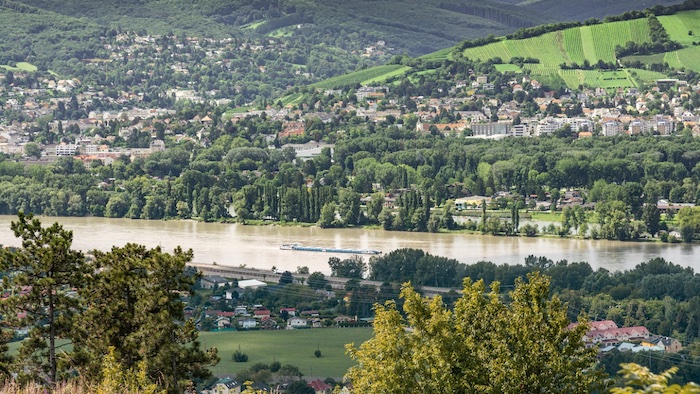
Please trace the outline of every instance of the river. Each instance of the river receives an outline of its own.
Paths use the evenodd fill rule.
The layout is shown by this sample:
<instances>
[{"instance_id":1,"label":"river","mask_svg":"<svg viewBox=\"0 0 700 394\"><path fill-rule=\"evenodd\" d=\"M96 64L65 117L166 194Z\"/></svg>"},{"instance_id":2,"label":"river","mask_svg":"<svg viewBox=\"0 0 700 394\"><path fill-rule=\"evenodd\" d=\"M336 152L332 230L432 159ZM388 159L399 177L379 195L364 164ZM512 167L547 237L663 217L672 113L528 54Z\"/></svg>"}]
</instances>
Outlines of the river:
<instances>
[{"instance_id":1,"label":"river","mask_svg":"<svg viewBox=\"0 0 700 394\"><path fill-rule=\"evenodd\" d=\"M612 271L632 268L637 264L655 257L662 257L677 264L700 270L700 245L623 242L614 241L544 238L504 237L458 234L413 233L358 229L322 229L315 227L281 226L249 226L237 224L204 223L191 221L156 221L86 217L82 218L60 217L39 217L45 226L57 222L74 233L74 248L85 251L96 249L105 250L131 242L153 247L160 245L167 252L179 245L193 249L195 262L266 269L295 270L300 266L307 266L311 271L330 272L327 262L332 254L326 253L280 250L280 244L298 242L311 246L363 249L376 249L386 253L399 248L420 248L432 254L450 257L467 264L485 260L497 263L522 264L528 255L545 256L553 260L586 261L594 268L603 267ZM11 232L10 223L16 216L0 216L0 244L17 246L21 243ZM336 254L343 259L350 256L346 254Z\"/></svg>"}]
</instances>

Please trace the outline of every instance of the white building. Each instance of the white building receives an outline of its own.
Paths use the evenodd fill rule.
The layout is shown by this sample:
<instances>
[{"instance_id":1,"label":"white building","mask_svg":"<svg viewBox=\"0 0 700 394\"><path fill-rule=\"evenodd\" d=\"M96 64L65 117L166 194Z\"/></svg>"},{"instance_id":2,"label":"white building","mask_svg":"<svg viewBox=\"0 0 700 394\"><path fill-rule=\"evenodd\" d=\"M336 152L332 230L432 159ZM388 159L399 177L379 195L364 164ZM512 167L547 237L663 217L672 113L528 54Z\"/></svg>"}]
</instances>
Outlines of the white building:
<instances>
[{"instance_id":1,"label":"white building","mask_svg":"<svg viewBox=\"0 0 700 394\"><path fill-rule=\"evenodd\" d=\"M55 152L56 156L74 156L76 153L78 149L78 145L74 144L61 144L55 146Z\"/></svg>"}]
</instances>

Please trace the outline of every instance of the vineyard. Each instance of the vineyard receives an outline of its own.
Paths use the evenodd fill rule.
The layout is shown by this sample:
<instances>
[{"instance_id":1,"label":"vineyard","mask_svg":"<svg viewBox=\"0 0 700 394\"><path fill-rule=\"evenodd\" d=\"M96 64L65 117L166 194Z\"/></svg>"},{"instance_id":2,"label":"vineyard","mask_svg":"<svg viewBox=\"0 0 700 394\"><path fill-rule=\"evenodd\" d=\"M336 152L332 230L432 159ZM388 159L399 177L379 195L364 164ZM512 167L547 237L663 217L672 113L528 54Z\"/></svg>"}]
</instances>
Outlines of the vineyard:
<instances>
[{"instance_id":1,"label":"vineyard","mask_svg":"<svg viewBox=\"0 0 700 394\"><path fill-rule=\"evenodd\" d=\"M522 70L517 65L511 64L496 64L495 67L497 71L503 73L507 72L518 73L522 73Z\"/></svg>"},{"instance_id":2,"label":"vineyard","mask_svg":"<svg viewBox=\"0 0 700 394\"><path fill-rule=\"evenodd\" d=\"M615 49L617 45L623 46L629 41L640 43L650 41L647 19L639 19L629 21L607 23L589 26L583 26L544 34L540 36L519 40L505 40L479 47L469 48L464 51L465 57L472 59L489 60L497 57L508 63L512 57L530 57L539 59L543 65L557 66L563 63L570 64L576 63L580 65L586 60L593 65L600 60L607 63L615 63Z\"/></svg>"},{"instance_id":3,"label":"vineyard","mask_svg":"<svg viewBox=\"0 0 700 394\"><path fill-rule=\"evenodd\" d=\"M684 45L692 45L692 43L700 41L700 10L682 12L672 15L658 17L660 22L669 35L671 39ZM692 31L692 35L688 34Z\"/></svg>"},{"instance_id":4,"label":"vineyard","mask_svg":"<svg viewBox=\"0 0 700 394\"><path fill-rule=\"evenodd\" d=\"M325 80L312 85L311 86L324 89L328 89L351 85L367 83L370 81L376 82L385 80L391 76L398 75L405 73L410 67L399 65L384 65L354 72Z\"/></svg>"},{"instance_id":5,"label":"vineyard","mask_svg":"<svg viewBox=\"0 0 700 394\"><path fill-rule=\"evenodd\" d=\"M518 73L524 70L542 82L555 86L563 84L571 88L582 86L609 88L630 87L652 82L665 76L661 73L639 69L608 71L597 68L600 62L606 65L617 65L616 46L624 47L630 42L641 44L652 42L648 18L637 19L588 25L550 32L524 39L509 39L503 38L489 44L463 49L462 55L469 60L493 61L497 71ZM700 42L700 11L695 10L657 17L672 39L689 47L668 53L628 56L620 60L632 62L638 61L646 65L667 63L674 68L700 71L700 48L692 46L694 42ZM388 79L409 73L413 68L398 65L387 65L356 72L317 83L315 87L328 88L354 84L382 83ZM453 48L448 48L420 57L425 61L452 60ZM509 64L515 58L526 59L536 59L540 63ZM432 70L423 70L409 75L409 79L415 83L421 74Z\"/></svg>"},{"instance_id":6,"label":"vineyard","mask_svg":"<svg viewBox=\"0 0 700 394\"><path fill-rule=\"evenodd\" d=\"M680 69L683 68L692 70L700 73L700 49L696 47L691 47L675 51L666 53L663 60L668 63L672 67Z\"/></svg>"}]
</instances>

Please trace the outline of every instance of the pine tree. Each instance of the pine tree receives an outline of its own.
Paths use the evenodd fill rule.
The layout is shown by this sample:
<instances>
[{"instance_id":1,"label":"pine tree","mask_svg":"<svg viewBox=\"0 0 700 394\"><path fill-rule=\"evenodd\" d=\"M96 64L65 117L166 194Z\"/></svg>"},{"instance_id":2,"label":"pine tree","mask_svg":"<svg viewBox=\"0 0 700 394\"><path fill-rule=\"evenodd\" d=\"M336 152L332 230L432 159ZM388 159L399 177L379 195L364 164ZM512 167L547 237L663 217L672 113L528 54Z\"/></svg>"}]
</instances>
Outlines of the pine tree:
<instances>
[{"instance_id":1,"label":"pine tree","mask_svg":"<svg viewBox=\"0 0 700 394\"><path fill-rule=\"evenodd\" d=\"M186 252L177 247L172 254L162 252L160 248L150 249L134 244L128 244L123 247L114 247L110 252L95 252L94 269L95 274L81 293L87 302L85 311L75 326L74 345L77 355L74 361L78 364L82 374L89 378L96 378L103 358L112 346L117 349L117 360L125 369L135 369L140 362L145 362L148 377L169 392L180 392L194 380L208 378L210 374L206 367L218 363L217 349L202 350L197 339L197 332L191 319L186 321L180 294L191 292L196 278L185 273L185 264L193 259L191 250Z\"/></svg>"},{"instance_id":2,"label":"pine tree","mask_svg":"<svg viewBox=\"0 0 700 394\"><path fill-rule=\"evenodd\" d=\"M2 270L8 272L7 280L2 282L1 292L12 294L0 304L5 322L12 328L30 327L28 338L23 341L18 352L16 370L21 380L40 379L49 384L56 384L59 372L56 339L67 338L75 315L78 310L78 300L68 294L70 290L83 287L87 267L82 253L71 249L73 236L71 231L64 230L57 222L49 227L42 227L41 222L32 216L19 213L18 220L11 223L11 228L15 236L22 239L22 247L14 250L4 251Z\"/></svg>"}]
</instances>

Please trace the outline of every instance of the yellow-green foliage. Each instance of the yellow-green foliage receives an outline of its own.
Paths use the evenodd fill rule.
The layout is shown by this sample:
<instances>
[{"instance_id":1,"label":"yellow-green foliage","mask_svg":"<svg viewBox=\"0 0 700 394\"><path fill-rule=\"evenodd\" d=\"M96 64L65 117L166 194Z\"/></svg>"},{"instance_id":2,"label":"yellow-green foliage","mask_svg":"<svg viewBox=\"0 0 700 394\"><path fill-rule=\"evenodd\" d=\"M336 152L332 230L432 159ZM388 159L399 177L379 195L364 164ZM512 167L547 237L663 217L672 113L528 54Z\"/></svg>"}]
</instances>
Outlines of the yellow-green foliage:
<instances>
[{"instance_id":1,"label":"yellow-green foliage","mask_svg":"<svg viewBox=\"0 0 700 394\"><path fill-rule=\"evenodd\" d=\"M670 394L696 394L700 393L700 385L693 383L689 383L683 386L676 384L669 386L668 382L673 375L678 371L678 367L673 367L659 374L651 373L648 368L632 363L627 364L621 364L622 369L618 372L625 380L626 387L618 388L613 388L610 390L612 394L645 394L649 393Z\"/></svg>"},{"instance_id":2,"label":"yellow-green foliage","mask_svg":"<svg viewBox=\"0 0 700 394\"><path fill-rule=\"evenodd\" d=\"M96 394L111 394L121 392L128 392L148 394L158 394L157 386L148 379L146 371L146 363L142 361L136 371L125 368L119 363L116 356L116 352L114 347L110 347L108 355L104 358L101 371L102 379L95 391Z\"/></svg>"}]
</instances>

